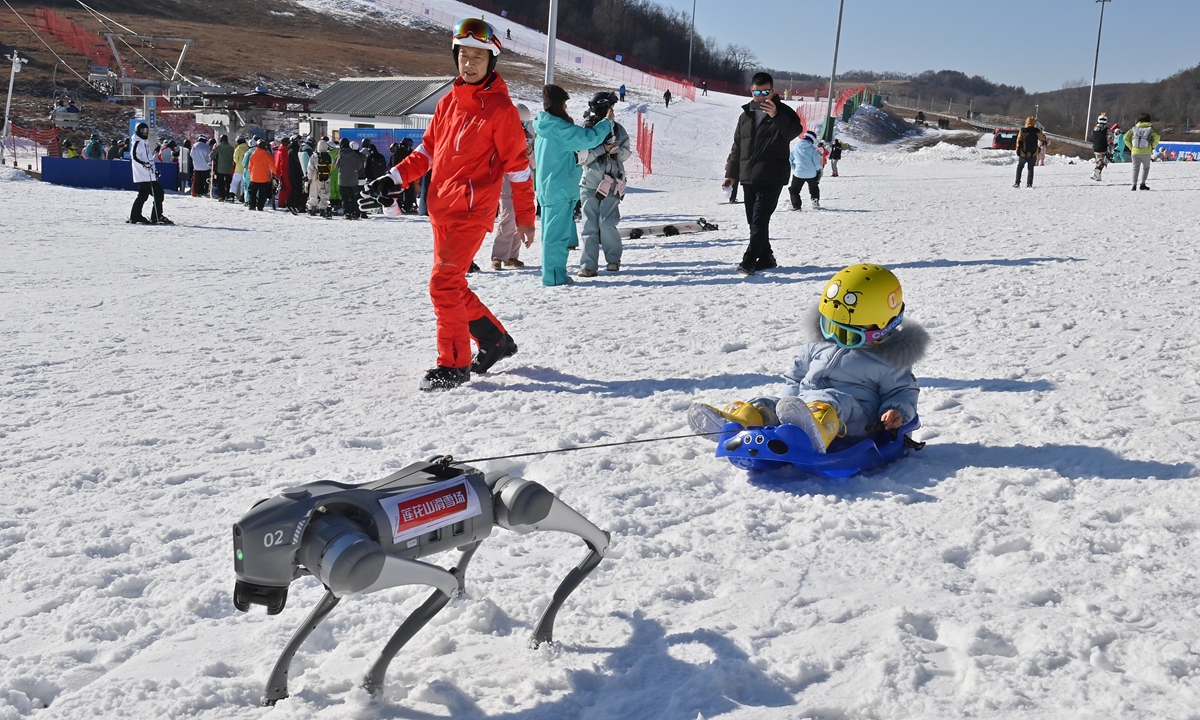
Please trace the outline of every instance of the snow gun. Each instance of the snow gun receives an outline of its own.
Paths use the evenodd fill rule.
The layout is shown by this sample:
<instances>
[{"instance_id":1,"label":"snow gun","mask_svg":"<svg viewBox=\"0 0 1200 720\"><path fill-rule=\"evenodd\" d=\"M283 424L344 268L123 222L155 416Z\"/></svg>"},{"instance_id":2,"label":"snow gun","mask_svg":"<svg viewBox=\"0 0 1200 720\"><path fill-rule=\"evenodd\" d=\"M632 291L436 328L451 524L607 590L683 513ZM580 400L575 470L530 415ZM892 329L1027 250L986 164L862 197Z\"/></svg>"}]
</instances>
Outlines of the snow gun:
<instances>
[{"instance_id":1,"label":"snow gun","mask_svg":"<svg viewBox=\"0 0 1200 720\"><path fill-rule=\"evenodd\" d=\"M538 483L497 472L488 474L446 456L414 463L380 480L356 485L323 480L287 489L254 505L233 527L236 582L233 603L243 613L253 605L265 605L268 615L279 614L286 605L289 584L308 574L320 579L327 591L285 646L269 677L261 703L267 707L288 696L288 674L293 655L344 596L408 585L430 585L436 590L399 626L366 676L363 687L373 694L381 693L388 666L404 645L450 601L464 590L466 565L496 525L523 535L536 531L560 531L580 536L589 548L587 555L562 581L534 628L529 647L553 641L553 622L566 599L600 562L609 547L609 536ZM455 566L448 570L420 559L456 547L461 553Z\"/></svg>"}]
</instances>

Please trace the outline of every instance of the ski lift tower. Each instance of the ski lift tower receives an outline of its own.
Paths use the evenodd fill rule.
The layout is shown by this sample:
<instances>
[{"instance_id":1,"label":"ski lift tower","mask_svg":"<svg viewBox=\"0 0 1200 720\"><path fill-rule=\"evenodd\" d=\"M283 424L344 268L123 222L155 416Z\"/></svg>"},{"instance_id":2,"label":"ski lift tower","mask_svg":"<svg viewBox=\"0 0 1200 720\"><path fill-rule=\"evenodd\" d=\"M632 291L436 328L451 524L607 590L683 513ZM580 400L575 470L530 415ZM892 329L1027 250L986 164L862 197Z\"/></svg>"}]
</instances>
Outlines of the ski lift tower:
<instances>
[{"instance_id":1,"label":"ski lift tower","mask_svg":"<svg viewBox=\"0 0 1200 720\"><path fill-rule=\"evenodd\" d=\"M12 64L4 117L4 121L3 132L0 132L0 164L3 164L4 158L4 143L11 134L10 119L11 100L12 96L15 78L15 74L21 70L21 65L28 63L28 59L22 58L14 48L10 54L3 57L11 60Z\"/></svg>"},{"instance_id":2,"label":"ski lift tower","mask_svg":"<svg viewBox=\"0 0 1200 720\"><path fill-rule=\"evenodd\" d=\"M168 94L179 89L178 79L182 79L191 83L181 72L182 64L190 47L197 43L196 39L123 33L104 33L121 72L121 76L115 80L120 86L122 96L128 97L133 96L133 88L137 87L143 98L143 118L149 127L151 144L155 141L158 109L158 96L166 83ZM128 67L117 46L118 39L128 47L134 48L130 41L140 42L142 46L153 49L155 42L181 44L182 49L169 77L161 69L155 68L164 78L135 78L130 75Z\"/></svg>"}]
</instances>

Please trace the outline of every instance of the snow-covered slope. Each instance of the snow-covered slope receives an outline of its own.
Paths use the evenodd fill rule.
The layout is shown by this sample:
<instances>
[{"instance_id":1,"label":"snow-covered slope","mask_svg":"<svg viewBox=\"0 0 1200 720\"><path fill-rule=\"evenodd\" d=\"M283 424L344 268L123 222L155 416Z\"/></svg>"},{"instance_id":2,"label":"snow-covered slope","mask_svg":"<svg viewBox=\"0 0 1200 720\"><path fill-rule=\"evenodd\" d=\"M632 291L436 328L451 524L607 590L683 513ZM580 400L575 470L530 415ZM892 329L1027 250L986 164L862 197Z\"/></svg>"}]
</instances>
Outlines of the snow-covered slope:
<instances>
[{"instance_id":1,"label":"snow-covered slope","mask_svg":"<svg viewBox=\"0 0 1200 720\"><path fill-rule=\"evenodd\" d=\"M716 205L738 99L714 97L646 111L656 127L655 175L634 180L624 208L628 220L712 219L719 232L629 243L621 272L553 290L539 285L536 244L523 271L481 272L471 282L520 343L520 354L455 392L419 394L416 381L434 361L429 228L424 220L325 221L168 196L174 229L125 226L131 194L52 187L0 174L0 655L0 718L588 718L1194 718L1200 703L1197 434L1200 429L1195 198L1200 182L1196 164L1154 164L1148 192L1129 192L1125 166L1111 167L1098 185L1085 164L1038 167L1036 189L1011 189L1011 166L994 167L970 152L955 161L891 162L883 149L847 153L840 178L822 181L824 211L778 212L771 230L781 268L742 281L732 272L747 237L742 206ZM926 450L845 482L752 477L712 457L713 444L695 439L485 463L542 482L614 535L613 551L563 608L555 646L528 651L525 638L557 582L584 554L577 540L496 532L475 557L466 595L450 604L393 665L382 702L374 703L356 686L389 635L426 592L407 588L345 600L296 656L291 697L269 711L256 706L269 666L322 590L312 578L296 583L281 616L234 611L230 525L254 502L287 486L318 479L363 482L433 453L475 457L686 433L685 409L694 399L717 403L774 391L802 334L796 322L837 268L868 259L893 267L905 285L909 313L933 334L930 356L917 367Z\"/></svg>"}]
</instances>

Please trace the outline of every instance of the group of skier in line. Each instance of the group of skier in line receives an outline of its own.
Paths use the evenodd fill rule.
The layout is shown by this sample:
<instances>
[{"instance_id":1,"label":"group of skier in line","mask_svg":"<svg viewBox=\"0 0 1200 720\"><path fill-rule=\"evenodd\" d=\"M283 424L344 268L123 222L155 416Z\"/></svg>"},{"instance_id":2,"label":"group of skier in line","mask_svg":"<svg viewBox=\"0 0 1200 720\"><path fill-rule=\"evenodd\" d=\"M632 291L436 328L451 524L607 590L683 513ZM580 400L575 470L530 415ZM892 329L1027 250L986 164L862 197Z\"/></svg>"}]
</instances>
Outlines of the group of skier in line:
<instances>
[{"instance_id":1,"label":"group of skier in line","mask_svg":"<svg viewBox=\"0 0 1200 720\"><path fill-rule=\"evenodd\" d=\"M358 207L359 193L366 182L379 176L412 152L412 140L407 138L392 144L387 158L367 139L360 143L346 139L334 145L326 136L316 139L298 136L283 137L269 142L253 135L241 135L231 144L227 135L210 138L202 134L195 141L185 140L181 145L174 140L163 141L148 154L152 162L179 164L179 190L197 197L207 197L223 202L243 203L250 210L263 211L268 201L278 209L327 217L340 213L348 220L364 216ZM418 214L418 189L415 183L401 200L403 211L408 214ZM133 212L130 222L154 222ZM145 164L139 151L135 164Z\"/></svg>"}]
</instances>

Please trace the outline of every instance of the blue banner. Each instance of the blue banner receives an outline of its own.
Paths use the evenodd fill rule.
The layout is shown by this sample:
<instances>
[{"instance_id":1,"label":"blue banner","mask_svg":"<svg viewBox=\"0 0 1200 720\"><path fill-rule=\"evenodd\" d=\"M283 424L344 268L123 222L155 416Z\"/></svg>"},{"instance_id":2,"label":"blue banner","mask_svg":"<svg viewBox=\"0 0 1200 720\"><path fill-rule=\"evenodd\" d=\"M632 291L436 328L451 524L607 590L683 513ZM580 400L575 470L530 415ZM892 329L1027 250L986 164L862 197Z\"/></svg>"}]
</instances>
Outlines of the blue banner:
<instances>
[{"instance_id":1,"label":"blue banner","mask_svg":"<svg viewBox=\"0 0 1200 720\"><path fill-rule=\"evenodd\" d=\"M1195 162L1200 161L1200 142L1162 142L1155 148L1160 161L1172 161Z\"/></svg>"},{"instance_id":2,"label":"blue banner","mask_svg":"<svg viewBox=\"0 0 1200 720\"><path fill-rule=\"evenodd\" d=\"M394 129L372 128L347 128L337 130L339 139L343 138L359 142L361 148L362 140L369 139L381 153L386 155L392 143L401 141L405 138L412 138L414 147L420 145L425 131L424 129Z\"/></svg>"}]
</instances>

